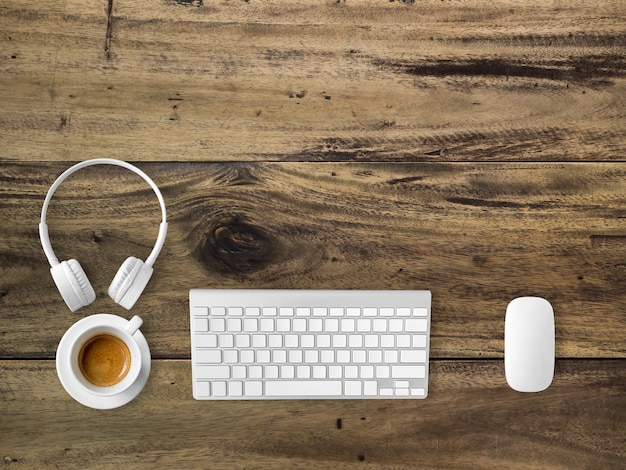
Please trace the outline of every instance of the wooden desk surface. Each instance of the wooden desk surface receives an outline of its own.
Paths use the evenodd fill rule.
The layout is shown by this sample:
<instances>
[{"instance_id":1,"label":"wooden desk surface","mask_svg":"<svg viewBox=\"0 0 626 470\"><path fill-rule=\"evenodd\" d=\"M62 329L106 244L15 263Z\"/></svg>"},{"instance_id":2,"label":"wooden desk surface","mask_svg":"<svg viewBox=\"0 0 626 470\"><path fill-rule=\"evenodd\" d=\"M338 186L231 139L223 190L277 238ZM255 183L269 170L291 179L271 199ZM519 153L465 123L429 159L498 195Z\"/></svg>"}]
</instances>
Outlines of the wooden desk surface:
<instances>
[{"instance_id":1,"label":"wooden desk surface","mask_svg":"<svg viewBox=\"0 0 626 470\"><path fill-rule=\"evenodd\" d=\"M626 268L625 6L623 2L533 1L284 1L134 0L29 2L4 0L0 4L0 454L2 468L554 468L623 469L626 465ZM187 290L196 287L430 289L433 294L430 395L425 401L283 401L202 403L192 400ZM53 362L58 341L71 324L88 314L141 315L153 358L149 382L136 401L113 411L96 411L79 405L60 386ZM95 303L71 314L55 288L36 232L41 206L51 181L74 162L95 157L111 157L132 161L152 176L163 192L170 215L170 233L150 284L131 313L113 304L105 290L126 256L147 257L157 233L158 207L148 187L137 176L115 168L90 168L77 173L58 190L48 215L52 242L60 259L79 258L97 292ZM548 298L556 312L556 373L552 387L540 394L519 394L506 386L503 363L503 321L507 302L525 294Z\"/></svg>"}]
</instances>

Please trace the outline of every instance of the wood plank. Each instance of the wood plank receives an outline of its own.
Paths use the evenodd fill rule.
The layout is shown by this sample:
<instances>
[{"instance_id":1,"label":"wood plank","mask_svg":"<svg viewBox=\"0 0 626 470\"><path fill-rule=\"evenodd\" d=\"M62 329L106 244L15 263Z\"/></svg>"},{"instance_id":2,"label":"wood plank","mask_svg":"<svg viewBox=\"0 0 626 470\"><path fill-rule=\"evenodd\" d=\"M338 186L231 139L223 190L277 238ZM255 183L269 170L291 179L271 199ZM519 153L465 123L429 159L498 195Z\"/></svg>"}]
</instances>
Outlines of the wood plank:
<instances>
[{"instance_id":1,"label":"wood plank","mask_svg":"<svg viewBox=\"0 0 626 470\"><path fill-rule=\"evenodd\" d=\"M360 468L365 464L373 468L542 468L622 468L626 453L623 443L626 436L626 360L612 361L558 361L552 387L538 394L522 394L507 388L501 361L432 361L430 396L424 400L390 401L346 400L334 401L198 402L191 398L189 361L153 361L152 373L144 391L131 403L117 410L99 411L83 407L66 394L57 379L53 361L0 361L0 408L3 430L0 453L9 468L41 468L45 467L82 468L96 465L100 468L149 468L178 466L212 468Z\"/></svg>"},{"instance_id":2,"label":"wood plank","mask_svg":"<svg viewBox=\"0 0 626 470\"><path fill-rule=\"evenodd\" d=\"M105 4L47 2L43 5L7 0L0 8L0 97L4 105L0 121L0 160L62 160L106 156L135 160L180 161L315 161L622 160L626 153L624 30L626 11L622 2L512 2L391 2L384 0L357 2L306 1L287 6L282 2L160 2L115 0L109 15Z\"/></svg>"},{"instance_id":3,"label":"wood plank","mask_svg":"<svg viewBox=\"0 0 626 470\"><path fill-rule=\"evenodd\" d=\"M115 167L92 167L75 174L57 191L48 215L52 243L60 259L76 258L81 262L98 294L95 303L76 313L69 312L53 284L38 238L37 225L46 188L70 163L16 164L0 166L2 186L0 237L0 357L52 358L61 335L79 318L96 312L144 316L144 330L156 358L189 358L188 289L200 287L281 288L428 289L433 292L432 358L502 357L503 318L508 301L523 295L539 295L551 301L556 311L557 357L626 357L626 263L626 165L618 163L573 164L501 163L339 164L334 163L230 164L153 163L140 165L161 187L169 210L170 228L164 251L155 265L155 276L131 313L113 304L106 292L113 276L127 256L148 256L156 237L160 215L156 199L140 177ZM31 331L44 320L46 328L39 336Z\"/></svg>"}]
</instances>

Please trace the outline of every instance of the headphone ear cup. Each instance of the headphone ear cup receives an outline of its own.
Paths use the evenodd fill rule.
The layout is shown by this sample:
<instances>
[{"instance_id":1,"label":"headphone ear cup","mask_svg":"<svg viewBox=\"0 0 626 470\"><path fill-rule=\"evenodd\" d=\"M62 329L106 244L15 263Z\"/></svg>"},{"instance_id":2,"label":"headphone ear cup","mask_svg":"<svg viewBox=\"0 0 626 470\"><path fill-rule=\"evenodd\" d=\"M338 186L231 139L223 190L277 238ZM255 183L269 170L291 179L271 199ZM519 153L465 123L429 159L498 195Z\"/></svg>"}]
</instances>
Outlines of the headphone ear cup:
<instances>
[{"instance_id":1,"label":"headphone ear cup","mask_svg":"<svg viewBox=\"0 0 626 470\"><path fill-rule=\"evenodd\" d=\"M51 273L54 281L65 302L72 312L77 310L82 307L90 304L95 300L96 294L79 262L73 258L69 260L61 262L51 268Z\"/></svg>"},{"instance_id":2,"label":"headphone ear cup","mask_svg":"<svg viewBox=\"0 0 626 470\"><path fill-rule=\"evenodd\" d=\"M147 265L141 260L135 257L129 257L121 266L115 276L108 290L109 296L117 303L129 310L136 302L146 286L153 272L153 268Z\"/></svg>"}]
</instances>

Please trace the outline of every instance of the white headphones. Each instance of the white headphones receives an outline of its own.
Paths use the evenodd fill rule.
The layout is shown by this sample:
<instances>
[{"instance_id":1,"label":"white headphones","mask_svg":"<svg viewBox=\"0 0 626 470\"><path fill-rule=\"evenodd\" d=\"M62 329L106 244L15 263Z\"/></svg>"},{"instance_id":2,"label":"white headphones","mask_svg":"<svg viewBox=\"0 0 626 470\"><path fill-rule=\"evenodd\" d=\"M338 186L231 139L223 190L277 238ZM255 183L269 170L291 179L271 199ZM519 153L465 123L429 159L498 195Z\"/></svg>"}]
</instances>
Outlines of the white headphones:
<instances>
[{"instance_id":1,"label":"white headphones","mask_svg":"<svg viewBox=\"0 0 626 470\"><path fill-rule=\"evenodd\" d=\"M143 178L153 189L161 205L162 218L155 246L145 262L135 257L129 257L122 265L115 276L108 290L109 296L117 303L127 309L131 308L135 303L144 289L153 273L153 265L165 242L167 228L165 203L160 191L154 182L141 170L127 162L113 159L101 158L81 162L73 166L61 174L49 189L43 205L39 230L41 242L45 253L51 266L51 273L55 283L70 310L74 311L93 302L96 296L94 290L77 260L73 259L60 262L55 255L50 242L46 220L46 214L52 196L60 184L70 175L80 169L89 166L103 164L119 166L129 169Z\"/></svg>"}]
</instances>

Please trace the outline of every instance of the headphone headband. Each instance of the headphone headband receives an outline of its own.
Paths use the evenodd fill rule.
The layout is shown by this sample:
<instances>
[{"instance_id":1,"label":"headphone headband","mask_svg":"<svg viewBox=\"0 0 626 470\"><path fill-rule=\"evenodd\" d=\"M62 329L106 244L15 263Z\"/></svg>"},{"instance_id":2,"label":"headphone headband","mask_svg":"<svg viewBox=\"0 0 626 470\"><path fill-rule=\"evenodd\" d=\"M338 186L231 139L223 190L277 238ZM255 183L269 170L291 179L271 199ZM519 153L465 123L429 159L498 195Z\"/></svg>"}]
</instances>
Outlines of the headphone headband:
<instances>
[{"instance_id":1,"label":"headphone headband","mask_svg":"<svg viewBox=\"0 0 626 470\"><path fill-rule=\"evenodd\" d=\"M145 262L146 265L152 266L156 260L164 244L167 232L166 209L163 197L159 189L150 177L137 167L127 162L119 160L106 158L99 158L84 161L74 165L62 173L54 182L48 191L42 209L41 218L39 226L40 237L44 251L49 262L52 267L60 264L57 257L55 255L50 242L46 220L46 214L53 194L63 181L70 175L78 170L89 166L98 165L112 165L125 168L135 173L140 176L148 183L155 193L161 206L162 218L155 246Z\"/></svg>"}]
</instances>

